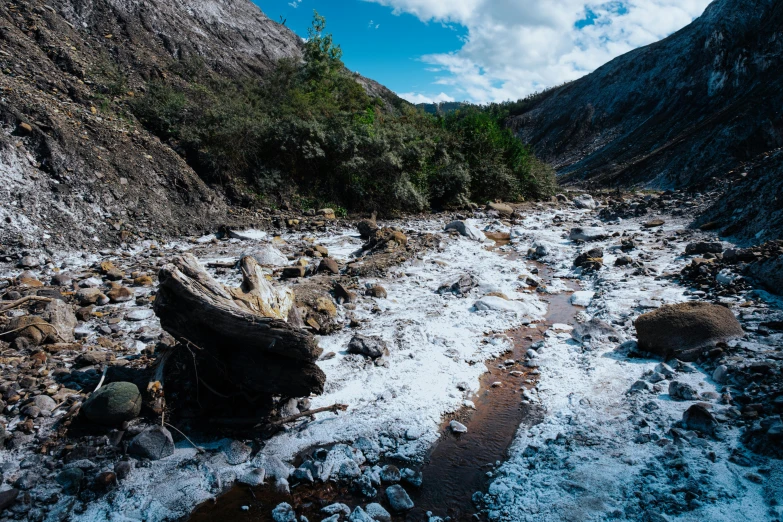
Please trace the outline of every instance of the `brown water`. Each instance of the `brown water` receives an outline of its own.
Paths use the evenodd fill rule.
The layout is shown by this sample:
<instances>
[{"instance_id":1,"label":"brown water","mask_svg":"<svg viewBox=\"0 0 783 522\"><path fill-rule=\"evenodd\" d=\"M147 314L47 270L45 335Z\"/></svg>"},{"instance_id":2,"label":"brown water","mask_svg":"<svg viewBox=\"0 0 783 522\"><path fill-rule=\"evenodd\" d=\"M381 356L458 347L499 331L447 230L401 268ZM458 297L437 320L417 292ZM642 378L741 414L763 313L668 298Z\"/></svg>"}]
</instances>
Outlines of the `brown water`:
<instances>
[{"instance_id":1,"label":"brown water","mask_svg":"<svg viewBox=\"0 0 783 522\"><path fill-rule=\"evenodd\" d=\"M522 404L521 390L533 388L536 376L524 364L526 351L534 343L543 339L544 332L554 323L572 323L578 308L569 303L570 293L544 297L549 304L546 319L533 328L523 327L506 332L514 342L512 351L486 363L488 371L482 376L480 390L472 399L477 409L465 408L445 418L441 426L441 436L431 450L420 470L423 474L423 484L419 490L405 486L416 506L407 515L393 517L398 521L418 521L427 519L426 512L460 521L471 519L476 511L471 499L475 491L484 491L488 481L487 472L492 470L496 461L506 461L508 450L518 430L540 422L542 414L536 407ZM343 502L350 506L365 505L372 501L350 491L347 487L328 483L293 487L290 494L275 493L271 486L258 487L236 486L216 501L201 505L190 518L195 522L222 521L271 521L271 511L279 502L288 502L311 521L324 518L319 508L334 502ZM467 433L459 435L452 434L447 425L454 418L468 427ZM541 280L549 280L546 266L538 265ZM377 501L387 506L380 487ZM514 359L516 364L506 366L503 361ZM511 263L519 259L516 255L508 257ZM498 238L497 243L502 244L505 238ZM574 282L572 290L578 289Z\"/></svg>"}]
</instances>

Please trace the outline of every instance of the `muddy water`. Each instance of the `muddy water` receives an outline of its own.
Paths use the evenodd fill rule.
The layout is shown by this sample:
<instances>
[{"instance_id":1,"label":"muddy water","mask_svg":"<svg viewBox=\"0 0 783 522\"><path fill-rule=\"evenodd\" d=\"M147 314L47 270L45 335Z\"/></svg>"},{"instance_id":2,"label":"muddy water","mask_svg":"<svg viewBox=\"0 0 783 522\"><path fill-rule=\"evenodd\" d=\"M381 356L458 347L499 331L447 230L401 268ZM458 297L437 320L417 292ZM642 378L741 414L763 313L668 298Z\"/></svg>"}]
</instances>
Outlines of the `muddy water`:
<instances>
[{"instance_id":1,"label":"muddy water","mask_svg":"<svg viewBox=\"0 0 783 522\"><path fill-rule=\"evenodd\" d=\"M548 312L544 322L538 323L535 328L523 327L507 332L514 342L513 351L487 362L488 372L482 376L480 392L472 399L476 406L475 410L465 408L453 416L446 419L441 427L441 437L431 451L422 469L423 483L421 490L411 495L417 507L408 515L408 520L426 520L427 511L442 517L449 516L454 520L470 520L476 511L472 501L473 493L484 490L495 462L506 460L507 451L519 428L535 424L541 420L543 414L535 406L522 404L521 390L534 387L536 377L524 364L526 351L536 342L543 339L544 332L554 323L571 323L578 309L569 303L570 293L548 296ZM452 434L447 424L453 417L468 427L467 433L458 435ZM544 280L548 280L543 267L539 267ZM512 359L517 362L509 366L504 362Z\"/></svg>"},{"instance_id":2,"label":"muddy water","mask_svg":"<svg viewBox=\"0 0 783 522\"><path fill-rule=\"evenodd\" d=\"M536 378L531 369L524 366L525 354L532 344L540 340L551 325L557 323L571 324L579 308L569 304L570 293L542 297L549 302L545 320L532 327L523 327L506 332L513 341L513 350L487 363L487 373L482 376L479 392L471 398L477 409L465 408L445 418L441 428L441 437L432 449L420 470L423 474L423 486L418 490L406 486L416 507L404 516L394 516L395 521L414 521L427 520L427 512L454 520L474 520L475 508L471 499L475 492L484 490L496 462L506 460L508 450L518 430L539 422L543 414L534 406L522 404L522 390L533 388ZM290 494L276 493L270 485L257 488L236 486L216 501L201 505L191 517L190 521L201 522L230 520L235 521L271 521L271 510L281 502L288 502L310 520L322 520L321 506L341 501L350 506L364 505L372 501L350 491L347 487L329 483L293 487ZM467 426L467 433L459 435L452 434L447 425L454 418ZM546 267L538 264L540 279L548 282L549 276ZM388 506L379 487L379 496L374 500ZM497 246L502 246L508 238L496 238ZM515 256L508 256L510 262L521 261ZM515 360L514 364L504 364L508 360ZM574 282L572 290L579 289Z\"/></svg>"}]
</instances>

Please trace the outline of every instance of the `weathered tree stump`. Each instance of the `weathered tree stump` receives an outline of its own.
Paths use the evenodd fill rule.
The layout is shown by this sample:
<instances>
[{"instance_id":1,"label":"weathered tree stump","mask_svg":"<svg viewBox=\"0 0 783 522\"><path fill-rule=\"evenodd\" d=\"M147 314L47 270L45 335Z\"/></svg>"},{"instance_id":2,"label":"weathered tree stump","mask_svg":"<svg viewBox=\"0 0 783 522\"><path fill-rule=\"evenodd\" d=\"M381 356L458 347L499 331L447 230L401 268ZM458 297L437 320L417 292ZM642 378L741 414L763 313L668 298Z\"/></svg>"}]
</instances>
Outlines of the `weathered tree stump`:
<instances>
[{"instance_id":1,"label":"weathered tree stump","mask_svg":"<svg viewBox=\"0 0 783 522\"><path fill-rule=\"evenodd\" d=\"M273 287L252 257L246 256L240 262L243 278L241 288L227 288L211 277L191 254L184 254L161 268L159 275L160 287L153 306L163 328L179 341L181 348L192 352L198 378L207 389L228 396L242 395L249 397L276 395L287 397L299 397L322 393L326 376L315 363L322 352L313 336L299 327L301 321L296 314L293 292L289 289Z\"/></svg>"}]
</instances>

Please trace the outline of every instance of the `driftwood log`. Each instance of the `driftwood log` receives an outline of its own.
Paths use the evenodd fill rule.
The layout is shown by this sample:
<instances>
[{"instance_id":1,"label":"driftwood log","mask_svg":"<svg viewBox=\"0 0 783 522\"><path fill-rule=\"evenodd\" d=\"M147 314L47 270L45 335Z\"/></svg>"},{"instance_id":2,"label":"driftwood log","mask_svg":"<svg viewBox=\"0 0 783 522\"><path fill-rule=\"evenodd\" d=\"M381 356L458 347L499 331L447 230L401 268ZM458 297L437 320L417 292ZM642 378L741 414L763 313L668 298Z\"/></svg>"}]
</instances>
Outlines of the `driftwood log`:
<instances>
[{"instance_id":1,"label":"driftwood log","mask_svg":"<svg viewBox=\"0 0 783 522\"><path fill-rule=\"evenodd\" d=\"M290 289L273 287L252 257L246 256L239 261L244 281L239 288L227 288L211 277L191 254L184 254L161 268L159 275L160 284L154 307L163 328L179 341L181 348L192 352L198 376L208 390L229 396L240 394L247 396L272 395L299 397L322 393L326 376L315 362L322 352L313 336L298 326L301 322L296 313L293 293Z\"/></svg>"}]
</instances>

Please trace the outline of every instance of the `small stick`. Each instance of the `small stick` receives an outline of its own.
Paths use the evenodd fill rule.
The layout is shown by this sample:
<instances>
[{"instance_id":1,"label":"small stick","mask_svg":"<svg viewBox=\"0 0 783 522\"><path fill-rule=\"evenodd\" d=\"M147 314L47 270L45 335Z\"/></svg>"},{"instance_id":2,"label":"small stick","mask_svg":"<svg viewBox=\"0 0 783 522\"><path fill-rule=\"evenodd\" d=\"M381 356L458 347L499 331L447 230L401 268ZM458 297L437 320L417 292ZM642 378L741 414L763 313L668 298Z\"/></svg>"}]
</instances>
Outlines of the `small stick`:
<instances>
[{"instance_id":1,"label":"small stick","mask_svg":"<svg viewBox=\"0 0 783 522\"><path fill-rule=\"evenodd\" d=\"M204 449L198 446L194 443L181 431L177 428L170 424L166 422L162 423L173 429L179 433L181 435L196 449L198 453L204 453L205 451Z\"/></svg>"},{"instance_id":2,"label":"small stick","mask_svg":"<svg viewBox=\"0 0 783 522\"><path fill-rule=\"evenodd\" d=\"M30 301L48 302L52 302L53 300L52 298L37 296L26 296L1 307L0 308L0 313L11 309Z\"/></svg>"},{"instance_id":3,"label":"small stick","mask_svg":"<svg viewBox=\"0 0 783 522\"><path fill-rule=\"evenodd\" d=\"M207 267L214 268L233 268L236 266L236 262L209 262L211 263L207 263Z\"/></svg>"},{"instance_id":4,"label":"small stick","mask_svg":"<svg viewBox=\"0 0 783 522\"><path fill-rule=\"evenodd\" d=\"M271 425L281 425L298 419L304 417L316 414L317 413L329 411L336 413L339 411L344 411L348 409L348 405L342 404L333 404L335 405L305 411L298 414L275 421L268 423ZM262 425L258 425L255 427L259 427Z\"/></svg>"},{"instance_id":5,"label":"small stick","mask_svg":"<svg viewBox=\"0 0 783 522\"><path fill-rule=\"evenodd\" d=\"M108 365L105 365L102 374L101 378L98 384L93 393L97 392L101 387L104 381L107 374L108 369Z\"/></svg>"}]
</instances>

